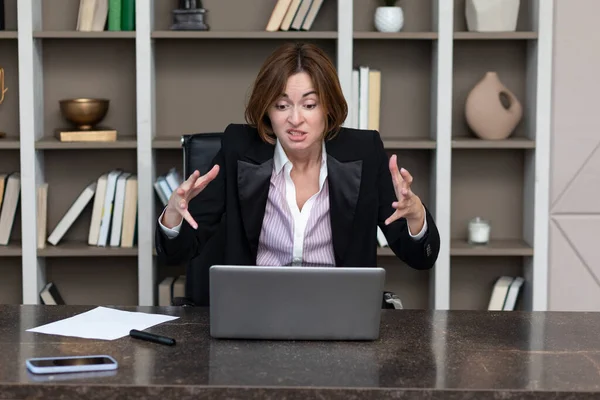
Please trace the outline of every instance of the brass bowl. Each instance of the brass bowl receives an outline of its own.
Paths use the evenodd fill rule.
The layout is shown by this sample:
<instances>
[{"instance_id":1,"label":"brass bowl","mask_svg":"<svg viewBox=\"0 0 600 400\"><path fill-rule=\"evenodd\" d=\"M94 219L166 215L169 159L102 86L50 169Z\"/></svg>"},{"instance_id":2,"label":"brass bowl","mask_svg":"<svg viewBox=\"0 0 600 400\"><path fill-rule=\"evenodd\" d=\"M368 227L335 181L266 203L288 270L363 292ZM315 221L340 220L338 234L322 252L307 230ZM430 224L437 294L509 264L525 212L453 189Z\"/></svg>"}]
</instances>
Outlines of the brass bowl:
<instances>
[{"instance_id":1,"label":"brass bowl","mask_svg":"<svg viewBox=\"0 0 600 400\"><path fill-rule=\"evenodd\" d=\"M65 99L59 101L60 106L60 110L64 118L74 124L79 130L90 130L104 119L108 111L110 101L106 99L78 98L73 99Z\"/></svg>"}]
</instances>

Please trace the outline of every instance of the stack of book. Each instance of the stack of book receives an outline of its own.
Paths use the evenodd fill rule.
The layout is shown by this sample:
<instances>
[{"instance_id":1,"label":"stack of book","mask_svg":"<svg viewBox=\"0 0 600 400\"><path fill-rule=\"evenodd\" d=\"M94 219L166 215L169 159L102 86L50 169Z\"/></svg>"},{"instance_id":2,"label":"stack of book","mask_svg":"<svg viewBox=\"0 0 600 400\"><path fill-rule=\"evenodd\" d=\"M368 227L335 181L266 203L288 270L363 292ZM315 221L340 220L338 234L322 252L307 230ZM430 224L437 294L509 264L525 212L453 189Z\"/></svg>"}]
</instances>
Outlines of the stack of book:
<instances>
[{"instance_id":1,"label":"stack of book","mask_svg":"<svg viewBox=\"0 0 600 400\"><path fill-rule=\"evenodd\" d=\"M53 245L57 245L81 213L94 198L88 238L88 244L92 246L104 247L108 246L130 248L134 245L136 238L138 193L137 176L129 172L125 172L119 169L115 169L102 175L95 181L86 186L47 238L47 242ZM38 235L43 236L45 232L45 225L43 221L38 227ZM37 207L44 208L43 194L41 194ZM44 189L40 187L39 192L43 193Z\"/></svg>"},{"instance_id":2,"label":"stack of book","mask_svg":"<svg viewBox=\"0 0 600 400\"><path fill-rule=\"evenodd\" d=\"M80 0L76 31L102 31L106 30L111 31L135 31L135 0Z\"/></svg>"},{"instance_id":3,"label":"stack of book","mask_svg":"<svg viewBox=\"0 0 600 400\"><path fill-rule=\"evenodd\" d=\"M307 31L311 29L313 23L324 0L277 0L276 3L266 27L266 31L272 32L277 31L287 31L291 30L302 31Z\"/></svg>"}]
</instances>

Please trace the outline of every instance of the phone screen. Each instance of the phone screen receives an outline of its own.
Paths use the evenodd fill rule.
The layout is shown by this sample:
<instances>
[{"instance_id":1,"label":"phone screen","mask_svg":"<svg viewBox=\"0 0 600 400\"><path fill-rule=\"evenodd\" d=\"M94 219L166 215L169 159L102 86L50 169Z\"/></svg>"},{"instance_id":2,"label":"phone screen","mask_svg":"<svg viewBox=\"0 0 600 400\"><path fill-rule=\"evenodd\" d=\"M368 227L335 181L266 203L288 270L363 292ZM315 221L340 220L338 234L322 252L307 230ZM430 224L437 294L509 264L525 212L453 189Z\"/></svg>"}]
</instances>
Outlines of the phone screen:
<instances>
[{"instance_id":1,"label":"phone screen","mask_svg":"<svg viewBox=\"0 0 600 400\"><path fill-rule=\"evenodd\" d=\"M30 361L33 366L38 367L68 366L89 365L98 365L111 364L114 362L106 357L90 357L88 358L71 358L57 359L35 360Z\"/></svg>"}]
</instances>

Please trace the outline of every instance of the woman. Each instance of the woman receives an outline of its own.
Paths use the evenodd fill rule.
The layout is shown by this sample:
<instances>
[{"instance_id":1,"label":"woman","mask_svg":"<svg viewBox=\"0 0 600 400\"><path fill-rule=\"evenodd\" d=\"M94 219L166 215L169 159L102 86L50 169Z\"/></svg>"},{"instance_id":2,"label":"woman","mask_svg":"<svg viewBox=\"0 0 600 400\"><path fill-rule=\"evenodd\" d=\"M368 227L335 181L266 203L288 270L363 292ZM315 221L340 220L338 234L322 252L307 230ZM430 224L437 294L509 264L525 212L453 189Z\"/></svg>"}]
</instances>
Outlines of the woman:
<instances>
[{"instance_id":1,"label":"woman","mask_svg":"<svg viewBox=\"0 0 600 400\"><path fill-rule=\"evenodd\" d=\"M157 254L166 263L188 262L186 295L197 304L208 304L208 268L215 264L240 265L308 265L353 267L376 266L377 226L381 227L391 248L400 259L415 269L429 269L435 264L439 250L440 237L433 218L418 196L411 189L412 177L406 169L398 169L396 155L388 159L378 132L340 127L347 117L347 107L334 66L323 51L311 44L286 44L278 49L266 60L257 77L246 111L246 124L231 124L225 130L221 148L214 160L214 167L202 177L197 170L174 192L159 219L156 232Z\"/></svg>"}]
</instances>

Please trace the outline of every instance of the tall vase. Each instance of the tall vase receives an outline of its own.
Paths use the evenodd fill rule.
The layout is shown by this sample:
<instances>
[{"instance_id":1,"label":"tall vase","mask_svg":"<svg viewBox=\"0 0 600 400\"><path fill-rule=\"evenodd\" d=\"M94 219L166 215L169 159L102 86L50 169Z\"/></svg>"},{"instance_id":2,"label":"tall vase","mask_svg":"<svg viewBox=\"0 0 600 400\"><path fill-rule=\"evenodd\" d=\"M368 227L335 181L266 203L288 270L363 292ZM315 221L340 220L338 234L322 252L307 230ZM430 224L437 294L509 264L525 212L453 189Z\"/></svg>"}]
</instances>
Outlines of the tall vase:
<instances>
[{"instance_id":1,"label":"tall vase","mask_svg":"<svg viewBox=\"0 0 600 400\"><path fill-rule=\"evenodd\" d=\"M520 0L466 0L465 7L465 13L467 24L468 31L487 32L510 31L515 31L519 14Z\"/></svg>"},{"instance_id":2,"label":"tall vase","mask_svg":"<svg viewBox=\"0 0 600 400\"><path fill-rule=\"evenodd\" d=\"M497 73L491 71L486 73L482 79L472 88L467 97L465 105L465 115L467 124L476 136L482 139L493 140L500 140L508 138L514 131L521 119L523 114L522 105L516 97L500 80Z\"/></svg>"}]
</instances>

